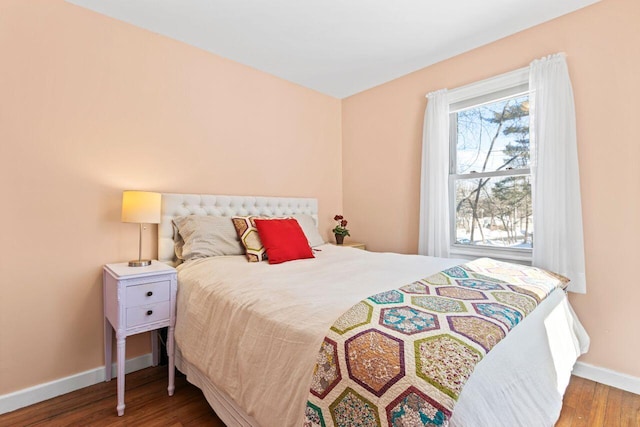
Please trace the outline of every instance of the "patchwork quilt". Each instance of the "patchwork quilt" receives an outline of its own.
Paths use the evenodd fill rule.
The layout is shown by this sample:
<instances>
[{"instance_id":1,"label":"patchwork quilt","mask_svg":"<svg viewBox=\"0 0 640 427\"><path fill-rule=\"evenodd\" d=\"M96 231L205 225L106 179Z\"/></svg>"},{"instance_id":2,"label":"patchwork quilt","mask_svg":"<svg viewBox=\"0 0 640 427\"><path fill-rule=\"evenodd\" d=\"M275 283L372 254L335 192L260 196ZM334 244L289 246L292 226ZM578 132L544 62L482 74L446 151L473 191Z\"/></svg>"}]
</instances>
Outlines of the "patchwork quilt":
<instances>
[{"instance_id":1,"label":"patchwork quilt","mask_svg":"<svg viewBox=\"0 0 640 427\"><path fill-rule=\"evenodd\" d=\"M446 426L465 383L478 363L554 289L567 287L568 279L540 269L482 258L444 271L393 290L373 295L353 306L335 322L324 339L318 354L305 413L304 427L350 426Z\"/></svg>"}]
</instances>

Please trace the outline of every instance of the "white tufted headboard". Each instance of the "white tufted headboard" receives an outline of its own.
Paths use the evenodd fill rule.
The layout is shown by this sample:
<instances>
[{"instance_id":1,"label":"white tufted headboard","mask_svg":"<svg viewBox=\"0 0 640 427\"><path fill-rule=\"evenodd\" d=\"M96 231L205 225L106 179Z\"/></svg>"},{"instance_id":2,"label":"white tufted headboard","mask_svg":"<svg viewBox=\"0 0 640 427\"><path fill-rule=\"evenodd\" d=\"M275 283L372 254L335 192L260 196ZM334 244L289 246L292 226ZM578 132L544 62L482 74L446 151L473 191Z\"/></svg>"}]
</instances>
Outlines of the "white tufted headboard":
<instances>
[{"instance_id":1,"label":"white tufted headboard","mask_svg":"<svg viewBox=\"0 0 640 427\"><path fill-rule=\"evenodd\" d=\"M173 218L181 216L192 215L226 216L230 217L236 215L251 215L280 216L298 214L309 214L318 224L318 199L309 198L262 197L246 196L235 196L192 194L162 193L161 222L158 227L158 260L174 266L178 264L174 249L174 232L172 222Z\"/></svg>"}]
</instances>

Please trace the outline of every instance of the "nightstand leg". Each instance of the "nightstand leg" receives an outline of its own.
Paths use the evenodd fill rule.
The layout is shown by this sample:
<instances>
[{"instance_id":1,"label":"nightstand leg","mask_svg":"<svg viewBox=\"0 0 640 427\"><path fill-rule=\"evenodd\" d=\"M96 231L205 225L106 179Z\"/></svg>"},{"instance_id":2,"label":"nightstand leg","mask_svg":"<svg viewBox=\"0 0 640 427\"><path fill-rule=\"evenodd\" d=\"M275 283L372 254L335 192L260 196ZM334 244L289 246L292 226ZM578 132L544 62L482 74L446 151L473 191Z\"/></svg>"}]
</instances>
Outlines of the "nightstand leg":
<instances>
[{"instance_id":1,"label":"nightstand leg","mask_svg":"<svg viewBox=\"0 0 640 427\"><path fill-rule=\"evenodd\" d=\"M125 405L124 401L125 383L125 351L126 341L124 333L117 333L117 405L116 409L117 409L118 416L122 416L124 413Z\"/></svg>"},{"instance_id":2,"label":"nightstand leg","mask_svg":"<svg viewBox=\"0 0 640 427\"><path fill-rule=\"evenodd\" d=\"M104 340L105 362L105 382L111 381L112 377L112 350L113 328L105 316L104 321Z\"/></svg>"},{"instance_id":3,"label":"nightstand leg","mask_svg":"<svg viewBox=\"0 0 640 427\"><path fill-rule=\"evenodd\" d=\"M168 393L170 397L174 394L175 386L175 361L174 354L175 356L174 339L174 326L169 326L167 333L167 345L168 365L169 373L168 371L169 378Z\"/></svg>"}]
</instances>

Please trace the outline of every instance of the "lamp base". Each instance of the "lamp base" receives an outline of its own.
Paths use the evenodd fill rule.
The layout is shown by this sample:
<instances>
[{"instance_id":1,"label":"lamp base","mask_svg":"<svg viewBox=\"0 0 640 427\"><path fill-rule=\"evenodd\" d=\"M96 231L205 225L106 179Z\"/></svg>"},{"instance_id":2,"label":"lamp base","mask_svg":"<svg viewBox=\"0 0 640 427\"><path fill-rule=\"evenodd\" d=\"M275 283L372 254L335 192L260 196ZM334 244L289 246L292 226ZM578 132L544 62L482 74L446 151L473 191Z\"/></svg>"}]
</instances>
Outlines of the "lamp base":
<instances>
[{"instance_id":1,"label":"lamp base","mask_svg":"<svg viewBox=\"0 0 640 427\"><path fill-rule=\"evenodd\" d=\"M153 261L144 259L146 260L138 259L140 260L133 260L129 261L128 266L131 267L142 267L151 265L152 262Z\"/></svg>"}]
</instances>

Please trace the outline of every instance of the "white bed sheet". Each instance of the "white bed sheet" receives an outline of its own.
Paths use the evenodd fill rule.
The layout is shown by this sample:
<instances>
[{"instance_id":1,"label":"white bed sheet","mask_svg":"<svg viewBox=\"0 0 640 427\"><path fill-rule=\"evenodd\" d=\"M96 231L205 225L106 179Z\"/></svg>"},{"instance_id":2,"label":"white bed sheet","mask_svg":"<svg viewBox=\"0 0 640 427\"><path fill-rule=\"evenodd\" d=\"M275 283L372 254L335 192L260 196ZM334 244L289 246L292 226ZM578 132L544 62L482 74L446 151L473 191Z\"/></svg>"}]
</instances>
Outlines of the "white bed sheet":
<instances>
[{"instance_id":1,"label":"white bed sheet","mask_svg":"<svg viewBox=\"0 0 640 427\"><path fill-rule=\"evenodd\" d=\"M200 374L244 413L236 425L246 425L248 418L261 427L301 426L316 355L326 331L340 315L354 304L372 294L398 287L465 261L416 256L368 252L325 244L315 259L295 261L277 265L265 263L248 263L244 257L214 257L190 262L179 267L178 313L175 336L182 360ZM588 347L588 337L575 317L563 292L555 291L480 363L463 390L450 422L454 426L511 425L552 425L559 413L563 393L576 357Z\"/></svg>"}]
</instances>

